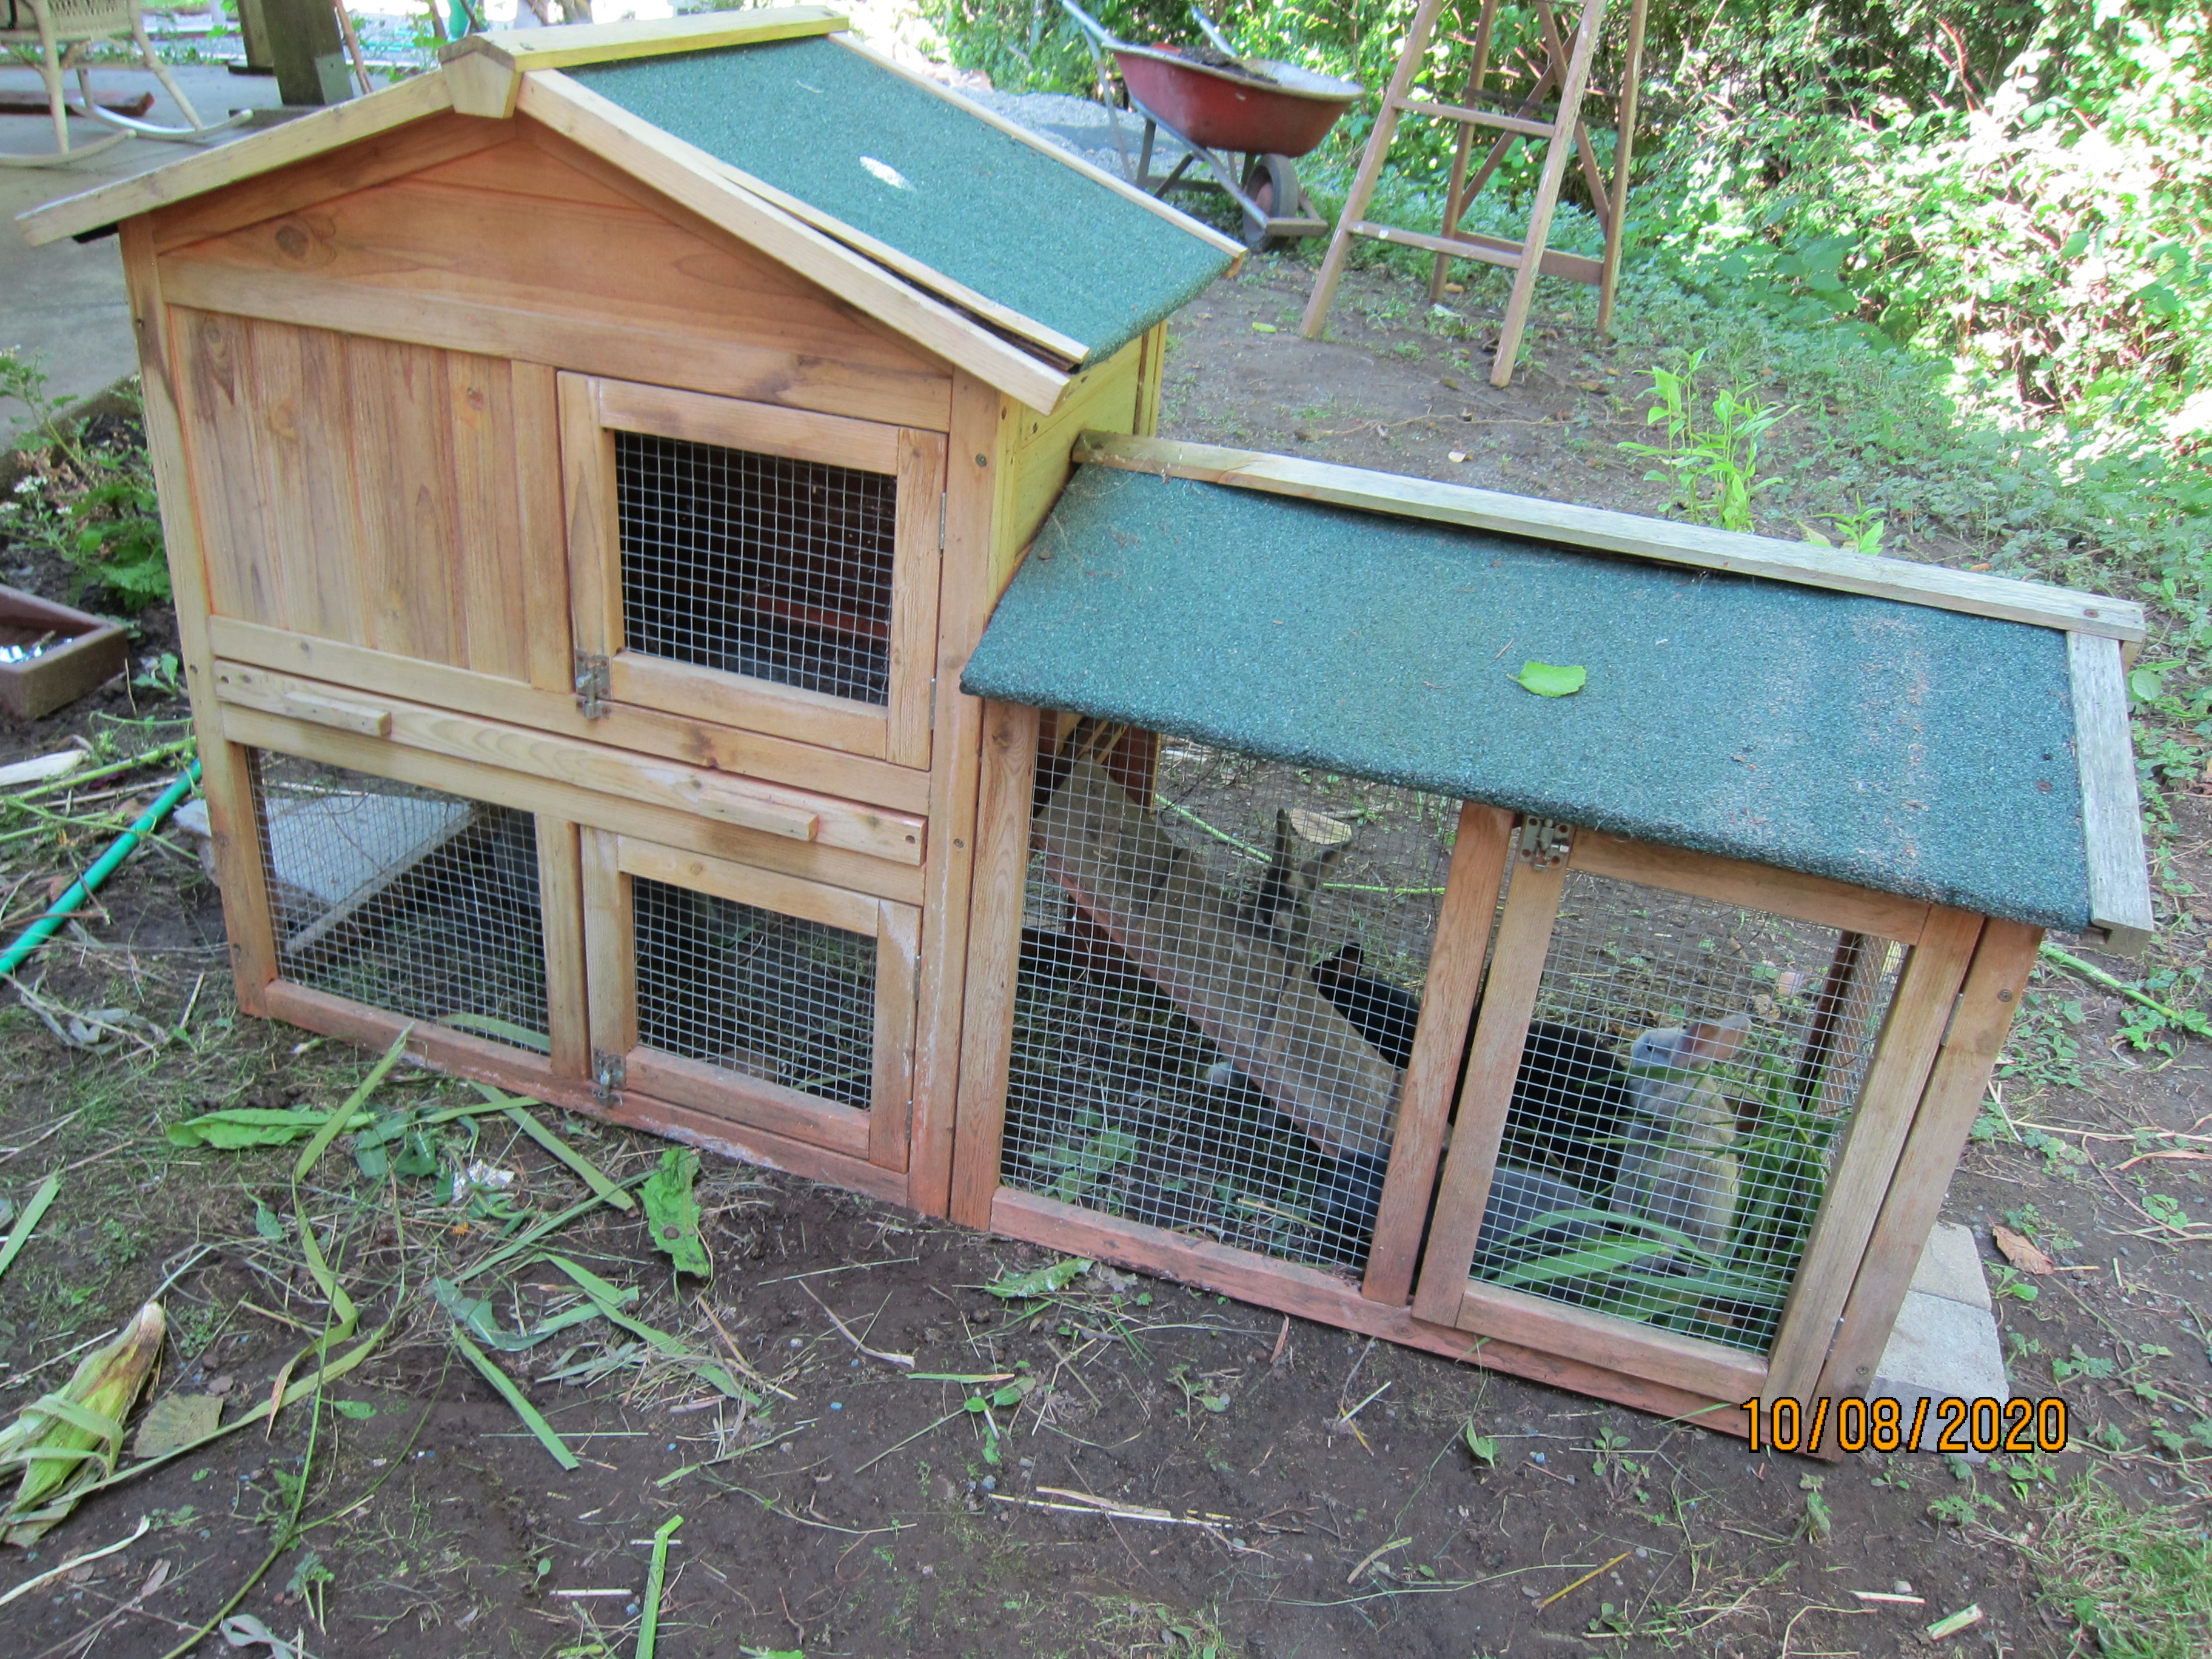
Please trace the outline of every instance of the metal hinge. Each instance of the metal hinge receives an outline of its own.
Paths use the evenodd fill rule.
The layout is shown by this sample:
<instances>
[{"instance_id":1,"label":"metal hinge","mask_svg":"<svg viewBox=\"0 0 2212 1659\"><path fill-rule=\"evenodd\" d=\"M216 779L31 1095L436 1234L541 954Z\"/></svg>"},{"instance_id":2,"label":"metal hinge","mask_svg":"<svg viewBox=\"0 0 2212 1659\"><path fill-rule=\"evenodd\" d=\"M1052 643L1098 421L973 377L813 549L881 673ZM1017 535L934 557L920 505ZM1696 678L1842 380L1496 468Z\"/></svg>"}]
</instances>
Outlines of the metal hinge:
<instances>
[{"instance_id":1,"label":"metal hinge","mask_svg":"<svg viewBox=\"0 0 2212 1659\"><path fill-rule=\"evenodd\" d=\"M929 696L929 709L928 729L933 735L935 729L935 720L937 704L937 678L933 676L930 683Z\"/></svg>"},{"instance_id":2,"label":"metal hinge","mask_svg":"<svg viewBox=\"0 0 2212 1659\"><path fill-rule=\"evenodd\" d=\"M1571 850L1573 826L1543 818L1523 818L1517 833L1516 849L1518 858L1538 868L1553 868L1565 861Z\"/></svg>"},{"instance_id":3,"label":"metal hinge","mask_svg":"<svg viewBox=\"0 0 2212 1659\"><path fill-rule=\"evenodd\" d=\"M620 1092L626 1085L626 1061L623 1055L596 1048L592 1052L593 1073L596 1096L600 1104L606 1106L617 1105Z\"/></svg>"},{"instance_id":4,"label":"metal hinge","mask_svg":"<svg viewBox=\"0 0 2212 1659\"><path fill-rule=\"evenodd\" d=\"M939 503L939 547L940 553L945 546L946 532L947 496L945 493L941 492Z\"/></svg>"},{"instance_id":5,"label":"metal hinge","mask_svg":"<svg viewBox=\"0 0 2212 1659\"><path fill-rule=\"evenodd\" d=\"M575 694L580 709L586 719L602 718L608 711L606 705L611 694L611 673L609 659L604 655L578 651L574 655Z\"/></svg>"}]
</instances>

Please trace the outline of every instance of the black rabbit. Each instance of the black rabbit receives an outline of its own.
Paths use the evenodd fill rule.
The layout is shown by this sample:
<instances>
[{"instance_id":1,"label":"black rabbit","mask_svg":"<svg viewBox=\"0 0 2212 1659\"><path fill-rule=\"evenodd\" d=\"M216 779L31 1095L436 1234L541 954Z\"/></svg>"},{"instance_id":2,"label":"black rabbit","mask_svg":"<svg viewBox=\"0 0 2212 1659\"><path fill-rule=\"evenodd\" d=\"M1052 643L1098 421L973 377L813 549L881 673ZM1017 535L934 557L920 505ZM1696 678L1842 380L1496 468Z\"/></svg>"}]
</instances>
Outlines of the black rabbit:
<instances>
[{"instance_id":1,"label":"black rabbit","mask_svg":"<svg viewBox=\"0 0 2212 1659\"><path fill-rule=\"evenodd\" d=\"M1623 1118L1629 1101L1626 1075L1602 1038L1576 1028L1540 1020L1528 1028L1507 1115L1484 1231L1508 1232L1530 1217L1556 1208L1592 1207L1592 1194L1607 1189L1620 1161ZM1410 1060L1421 1003L1410 991L1364 974L1364 951L1350 943L1310 971L1316 986L1383 1059L1402 1070ZM1361 1155L1339 1160L1315 1192L1316 1219L1339 1255L1352 1260L1364 1255L1380 1196L1385 1160Z\"/></svg>"}]
</instances>

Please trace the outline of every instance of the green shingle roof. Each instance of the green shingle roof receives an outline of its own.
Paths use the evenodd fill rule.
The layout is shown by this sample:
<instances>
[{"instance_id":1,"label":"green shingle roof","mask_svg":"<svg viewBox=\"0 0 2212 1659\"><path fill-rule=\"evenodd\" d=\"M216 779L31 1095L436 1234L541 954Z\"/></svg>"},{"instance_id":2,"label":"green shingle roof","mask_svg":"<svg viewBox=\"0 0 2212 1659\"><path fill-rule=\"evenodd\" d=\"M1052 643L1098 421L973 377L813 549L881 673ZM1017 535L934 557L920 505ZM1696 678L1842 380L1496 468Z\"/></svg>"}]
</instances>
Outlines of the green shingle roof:
<instances>
[{"instance_id":1,"label":"green shingle roof","mask_svg":"<svg viewBox=\"0 0 2212 1659\"><path fill-rule=\"evenodd\" d=\"M1677 568L1135 471L1079 469L1000 605L963 679L971 695L1121 720L1271 758L1486 803L1654 842L1765 863L2046 927L2081 928L2091 915L2066 639L2063 632L1895 601ZM1531 696L1511 679L1528 659L1588 669L1585 690L1557 700Z\"/></svg>"},{"instance_id":2,"label":"green shingle roof","mask_svg":"<svg viewBox=\"0 0 2212 1659\"><path fill-rule=\"evenodd\" d=\"M1190 300L1230 265L1231 254L831 39L814 38L572 69L574 79L653 125L784 191L1009 309L1084 344L1086 362L1101 362Z\"/></svg>"}]
</instances>

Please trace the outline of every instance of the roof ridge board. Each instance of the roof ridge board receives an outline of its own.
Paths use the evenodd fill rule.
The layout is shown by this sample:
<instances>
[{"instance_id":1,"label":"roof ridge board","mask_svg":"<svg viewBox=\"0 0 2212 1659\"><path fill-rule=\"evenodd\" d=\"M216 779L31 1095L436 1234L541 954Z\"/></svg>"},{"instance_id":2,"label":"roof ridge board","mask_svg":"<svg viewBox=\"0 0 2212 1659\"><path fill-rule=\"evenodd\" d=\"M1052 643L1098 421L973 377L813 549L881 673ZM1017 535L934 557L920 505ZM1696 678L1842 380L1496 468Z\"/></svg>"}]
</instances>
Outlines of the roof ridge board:
<instances>
[{"instance_id":1,"label":"roof ridge board","mask_svg":"<svg viewBox=\"0 0 2212 1659\"><path fill-rule=\"evenodd\" d=\"M448 109L453 106L450 89L442 74L424 74L265 130L255 131L155 168L38 206L15 216L27 240L34 246L97 230L138 215L224 187Z\"/></svg>"},{"instance_id":2,"label":"roof ridge board","mask_svg":"<svg viewBox=\"0 0 2212 1659\"><path fill-rule=\"evenodd\" d=\"M1078 440L1073 459L1085 463L1251 489L1322 503L1554 541L1632 556L1822 587L2133 643L2147 636L2143 609L2133 601L1907 560L1784 542L1779 539L1291 457L1159 439L1086 431Z\"/></svg>"},{"instance_id":3,"label":"roof ridge board","mask_svg":"<svg viewBox=\"0 0 2212 1659\"><path fill-rule=\"evenodd\" d=\"M1054 368L1071 368L1084 364L1090 357L1091 347L987 297L966 285L790 193L728 162L715 161L732 185L754 195L842 242L910 283L933 291L938 296L998 332L1060 360Z\"/></svg>"},{"instance_id":4,"label":"roof ridge board","mask_svg":"<svg viewBox=\"0 0 2212 1659\"><path fill-rule=\"evenodd\" d=\"M497 35L471 34L440 50L441 63L470 54L489 55L520 70L553 69L700 52L829 33L850 27L849 15L836 8L815 5L796 5L651 21L633 19L602 24L550 26L500 32Z\"/></svg>"},{"instance_id":5,"label":"roof ridge board","mask_svg":"<svg viewBox=\"0 0 2212 1659\"><path fill-rule=\"evenodd\" d=\"M1126 198L1187 233L1234 257L1224 276L1237 275L1249 251L1243 244L1182 212L1170 204L1091 163L1087 159L995 112L948 86L911 70L846 32L830 33L829 39L945 102Z\"/></svg>"},{"instance_id":6,"label":"roof ridge board","mask_svg":"<svg viewBox=\"0 0 2212 1659\"><path fill-rule=\"evenodd\" d=\"M558 70L533 70L522 77L520 109L711 220L886 325L1028 406L1049 413L1072 376L828 234L734 182L719 159L635 115Z\"/></svg>"}]
</instances>

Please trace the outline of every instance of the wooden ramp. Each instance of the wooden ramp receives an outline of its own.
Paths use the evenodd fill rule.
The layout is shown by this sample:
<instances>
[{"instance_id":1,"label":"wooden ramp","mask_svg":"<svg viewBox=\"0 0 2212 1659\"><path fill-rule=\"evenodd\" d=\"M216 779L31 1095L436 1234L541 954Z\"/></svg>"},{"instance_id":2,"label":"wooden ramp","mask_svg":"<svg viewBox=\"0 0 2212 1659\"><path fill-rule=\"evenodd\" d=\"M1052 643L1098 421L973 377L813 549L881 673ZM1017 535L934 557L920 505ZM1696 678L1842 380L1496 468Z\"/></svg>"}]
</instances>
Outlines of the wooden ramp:
<instances>
[{"instance_id":1,"label":"wooden ramp","mask_svg":"<svg viewBox=\"0 0 2212 1659\"><path fill-rule=\"evenodd\" d=\"M1035 836L1050 875L1084 915L1121 950L1273 1104L1332 1157L1387 1157L1393 1133L1401 1074L1382 1060L1274 941L1245 921L1188 853L1174 843L1100 765L1087 757L1078 760L1036 822Z\"/></svg>"}]
</instances>

